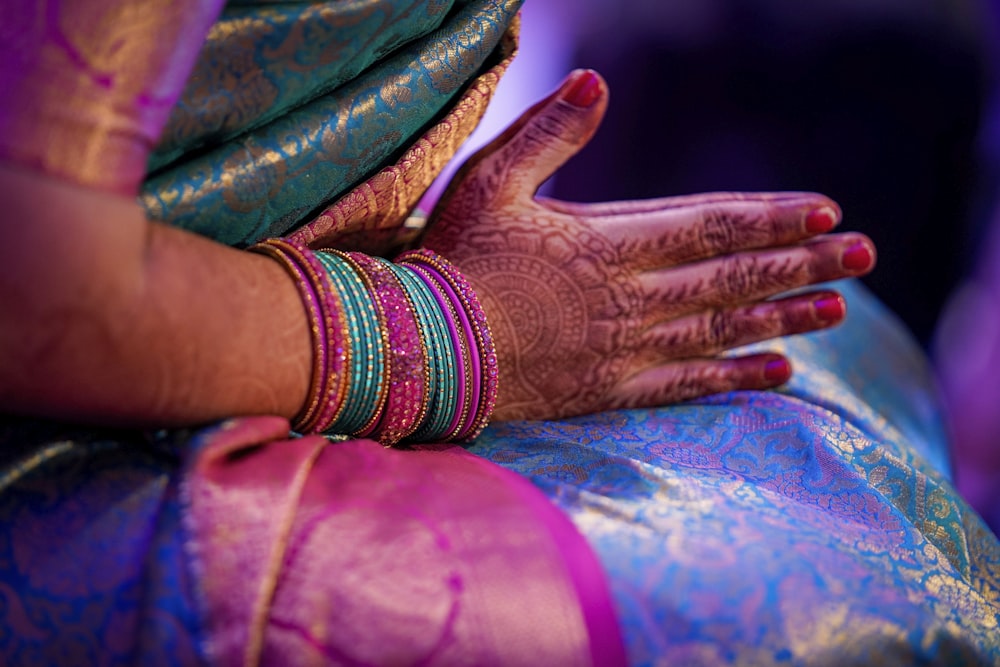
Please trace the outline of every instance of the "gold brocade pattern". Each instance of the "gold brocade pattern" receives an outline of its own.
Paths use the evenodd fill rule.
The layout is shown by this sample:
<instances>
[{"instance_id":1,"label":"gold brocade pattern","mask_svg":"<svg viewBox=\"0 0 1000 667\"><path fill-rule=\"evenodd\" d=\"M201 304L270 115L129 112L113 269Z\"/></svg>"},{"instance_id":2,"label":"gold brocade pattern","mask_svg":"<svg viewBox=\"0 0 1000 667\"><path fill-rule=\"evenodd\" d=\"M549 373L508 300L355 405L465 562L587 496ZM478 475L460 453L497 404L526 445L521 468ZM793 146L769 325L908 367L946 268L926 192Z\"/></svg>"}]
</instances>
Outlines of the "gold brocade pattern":
<instances>
[{"instance_id":1,"label":"gold brocade pattern","mask_svg":"<svg viewBox=\"0 0 1000 667\"><path fill-rule=\"evenodd\" d=\"M103 0L83 3L65 2L37 3L5 7L0 32L0 157L85 186L131 195L135 193L145 172L147 157L181 91L204 38L222 3L218 0Z\"/></svg>"},{"instance_id":2,"label":"gold brocade pattern","mask_svg":"<svg viewBox=\"0 0 1000 667\"><path fill-rule=\"evenodd\" d=\"M957 494L949 479L944 431L933 399L932 378L920 350L873 299L853 283L837 284L851 305L851 315L841 328L773 341L753 348L780 351L790 358L796 374L780 392L737 392L665 408L604 413L558 422L514 422L492 425L469 449L528 477L571 517L601 558L609 577L632 664L739 665L1000 665L1000 542Z\"/></svg>"},{"instance_id":3,"label":"gold brocade pattern","mask_svg":"<svg viewBox=\"0 0 1000 667\"><path fill-rule=\"evenodd\" d=\"M192 146L218 144L231 137L267 123L281 115L346 83L386 54L438 27L454 2L437 0L355 0L349 3L328 0L267 6L257 9L228 5L219 21L212 28L182 96L160 140L152 168L156 169Z\"/></svg>"},{"instance_id":4,"label":"gold brocade pattern","mask_svg":"<svg viewBox=\"0 0 1000 667\"><path fill-rule=\"evenodd\" d=\"M456 8L437 29L399 49L342 86L287 113L266 124L204 151L192 150L151 175L143 185L141 201L151 219L199 233L220 242L238 246L289 233L382 168L398 159L428 127L440 120L468 87L468 83L502 60L500 47L522 0L469 0ZM441 61L428 62L427 54L440 53ZM476 34L474 41L455 36ZM439 76L438 69L453 73ZM442 80L450 85L441 90Z\"/></svg>"},{"instance_id":5,"label":"gold brocade pattern","mask_svg":"<svg viewBox=\"0 0 1000 667\"><path fill-rule=\"evenodd\" d=\"M292 234L291 238L315 248L343 246L378 254L391 247L396 235L427 189L479 123L500 80L517 52L517 41L520 25L518 17L511 25L501 45L503 60L473 81L470 86L447 115L410 146L396 163L383 169L345 195L310 222Z\"/></svg>"}]
</instances>

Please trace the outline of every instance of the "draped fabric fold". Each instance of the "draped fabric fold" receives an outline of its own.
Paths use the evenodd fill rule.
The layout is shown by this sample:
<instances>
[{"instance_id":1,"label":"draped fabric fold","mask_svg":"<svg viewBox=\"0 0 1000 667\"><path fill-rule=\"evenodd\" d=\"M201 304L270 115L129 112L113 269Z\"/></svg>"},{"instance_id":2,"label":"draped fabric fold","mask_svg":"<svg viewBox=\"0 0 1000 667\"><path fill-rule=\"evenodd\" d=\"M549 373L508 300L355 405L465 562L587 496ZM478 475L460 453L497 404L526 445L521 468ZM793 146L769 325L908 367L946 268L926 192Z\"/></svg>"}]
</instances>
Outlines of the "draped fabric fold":
<instances>
[{"instance_id":1,"label":"draped fabric fold","mask_svg":"<svg viewBox=\"0 0 1000 667\"><path fill-rule=\"evenodd\" d=\"M383 168L340 198L307 223L290 234L290 238L313 248L334 247L359 250L373 254L385 255L395 247L406 219L414 210L427 190L479 123L503 75L516 52L516 42L519 22L516 16L500 45L504 59L475 79L444 118L413 142L395 163Z\"/></svg>"},{"instance_id":2,"label":"draped fabric fold","mask_svg":"<svg viewBox=\"0 0 1000 667\"><path fill-rule=\"evenodd\" d=\"M404 44L420 38L439 26L455 3L450 0L371 0L308 2L300 0L259 9L229 5L212 27L181 97L174 109L150 160L149 171L154 172L195 148L219 145L233 137L266 124L281 115L334 90Z\"/></svg>"},{"instance_id":3,"label":"draped fabric fold","mask_svg":"<svg viewBox=\"0 0 1000 667\"><path fill-rule=\"evenodd\" d=\"M290 231L319 208L330 203L403 151L417 134L435 120L493 57L502 58L496 51L522 0L472 0L449 15L440 28L398 50L344 85L218 147L179 160L144 183L141 200L150 218L194 231L230 245L243 245Z\"/></svg>"},{"instance_id":4,"label":"draped fabric fold","mask_svg":"<svg viewBox=\"0 0 1000 667\"><path fill-rule=\"evenodd\" d=\"M318 436L284 441L288 423L281 419L255 418L231 421L206 435L184 485L189 544L205 620L204 646L213 665L287 664L566 665L625 664L602 570L568 520L526 481L454 446L428 447L413 451L388 450L370 440L331 443Z\"/></svg>"}]
</instances>

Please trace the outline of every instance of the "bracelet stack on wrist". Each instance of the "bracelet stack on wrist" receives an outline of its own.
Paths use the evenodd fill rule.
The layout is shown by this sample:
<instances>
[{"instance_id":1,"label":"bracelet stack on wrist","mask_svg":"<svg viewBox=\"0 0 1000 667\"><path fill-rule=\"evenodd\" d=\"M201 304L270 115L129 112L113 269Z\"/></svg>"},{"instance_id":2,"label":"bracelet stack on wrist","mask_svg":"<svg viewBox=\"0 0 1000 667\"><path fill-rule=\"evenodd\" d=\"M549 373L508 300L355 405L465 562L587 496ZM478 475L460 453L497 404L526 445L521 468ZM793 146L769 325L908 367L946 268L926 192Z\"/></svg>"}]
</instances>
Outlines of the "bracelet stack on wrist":
<instances>
[{"instance_id":1,"label":"bracelet stack on wrist","mask_svg":"<svg viewBox=\"0 0 1000 667\"><path fill-rule=\"evenodd\" d=\"M373 438L385 445L394 445L405 439L417 441L465 440L476 436L485 428L495 404L498 385L497 359L492 336L479 300L466 280L448 261L429 250L409 251L393 262L357 253L313 251L285 239L270 239L250 249L278 260L294 280L307 313L313 344L313 372L309 393L303 409L293 421L293 429L302 432L326 432Z\"/></svg>"}]
</instances>

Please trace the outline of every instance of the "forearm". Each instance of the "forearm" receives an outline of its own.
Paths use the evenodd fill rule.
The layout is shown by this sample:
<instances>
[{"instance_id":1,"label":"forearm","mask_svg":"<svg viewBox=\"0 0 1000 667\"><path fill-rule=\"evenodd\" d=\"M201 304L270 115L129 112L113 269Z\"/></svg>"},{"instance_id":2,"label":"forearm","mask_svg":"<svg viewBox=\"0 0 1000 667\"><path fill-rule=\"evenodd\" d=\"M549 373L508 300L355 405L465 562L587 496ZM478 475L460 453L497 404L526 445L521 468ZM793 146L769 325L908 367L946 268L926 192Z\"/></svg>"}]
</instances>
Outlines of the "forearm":
<instances>
[{"instance_id":1,"label":"forearm","mask_svg":"<svg viewBox=\"0 0 1000 667\"><path fill-rule=\"evenodd\" d=\"M105 423L158 426L192 424L232 415L270 413L292 417L302 405L310 381L311 353L305 313L293 283L278 264L265 257L234 250L185 232L146 222L137 204L6 168L0 172L0 199L4 204L6 242L0 250L0 271L6 311L0 325L0 410Z\"/></svg>"}]
</instances>

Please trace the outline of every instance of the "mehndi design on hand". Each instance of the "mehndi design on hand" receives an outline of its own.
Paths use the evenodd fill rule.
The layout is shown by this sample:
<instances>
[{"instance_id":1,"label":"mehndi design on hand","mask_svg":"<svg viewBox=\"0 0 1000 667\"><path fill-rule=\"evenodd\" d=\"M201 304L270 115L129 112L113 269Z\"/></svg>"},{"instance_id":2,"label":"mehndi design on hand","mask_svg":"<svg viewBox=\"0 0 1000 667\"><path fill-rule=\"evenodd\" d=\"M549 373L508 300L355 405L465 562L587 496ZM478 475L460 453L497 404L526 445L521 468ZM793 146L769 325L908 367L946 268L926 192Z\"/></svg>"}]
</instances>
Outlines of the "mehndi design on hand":
<instances>
[{"instance_id":1,"label":"mehndi design on hand","mask_svg":"<svg viewBox=\"0 0 1000 667\"><path fill-rule=\"evenodd\" d=\"M790 367L777 353L724 358L716 355L740 345L834 325L846 315L842 298L828 290L770 300L781 293L815 283L866 273L874 265L874 247L865 236L855 233L821 236L840 222L839 208L826 197L810 193L738 194L723 193L627 202L580 204L535 197L536 189L566 160L586 144L596 130L608 101L604 83L594 72L573 73L558 91L532 108L496 140L476 154L459 172L432 215L425 244L453 260L477 289L496 335L502 380L495 416L500 419L561 417L611 408L665 404L721 391L773 387L789 379Z\"/></svg>"}]
</instances>

